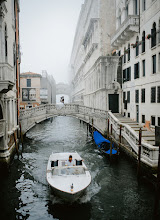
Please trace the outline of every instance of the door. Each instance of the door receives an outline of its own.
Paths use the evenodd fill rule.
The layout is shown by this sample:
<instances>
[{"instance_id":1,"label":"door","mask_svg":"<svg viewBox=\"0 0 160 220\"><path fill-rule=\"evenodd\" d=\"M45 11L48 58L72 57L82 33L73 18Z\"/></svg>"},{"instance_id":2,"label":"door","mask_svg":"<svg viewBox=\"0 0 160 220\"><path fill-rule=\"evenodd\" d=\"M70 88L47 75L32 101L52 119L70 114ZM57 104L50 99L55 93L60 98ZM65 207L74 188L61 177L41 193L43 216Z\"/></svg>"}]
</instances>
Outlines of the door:
<instances>
[{"instance_id":1,"label":"door","mask_svg":"<svg viewBox=\"0 0 160 220\"><path fill-rule=\"evenodd\" d=\"M139 123L139 105L136 105L136 122Z\"/></svg>"},{"instance_id":2,"label":"door","mask_svg":"<svg viewBox=\"0 0 160 220\"><path fill-rule=\"evenodd\" d=\"M109 94L109 111L110 109L112 113L119 113L119 95L117 94Z\"/></svg>"}]
</instances>

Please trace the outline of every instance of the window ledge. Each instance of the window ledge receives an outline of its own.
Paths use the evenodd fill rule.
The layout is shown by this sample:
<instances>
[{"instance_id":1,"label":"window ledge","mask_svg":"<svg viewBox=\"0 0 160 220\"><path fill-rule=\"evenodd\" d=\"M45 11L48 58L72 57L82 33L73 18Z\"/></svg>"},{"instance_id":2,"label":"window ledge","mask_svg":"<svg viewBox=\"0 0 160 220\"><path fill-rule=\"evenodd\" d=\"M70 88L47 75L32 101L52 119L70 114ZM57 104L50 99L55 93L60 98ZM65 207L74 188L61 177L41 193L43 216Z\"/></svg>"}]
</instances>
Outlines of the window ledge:
<instances>
[{"instance_id":1,"label":"window ledge","mask_svg":"<svg viewBox=\"0 0 160 220\"><path fill-rule=\"evenodd\" d=\"M135 58L139 58L139 55L138 55L136 56L135 57Z\"/></svg>"},{"instance_id":2,"label":"window ledge","mask_svg":"<svg viewBox=\"0 0 160 220\"><path fill-rule=\"evenodd\" d=\"M145 51L140 54L143 55L147 52Z\"/></svg>"}]
</instances>

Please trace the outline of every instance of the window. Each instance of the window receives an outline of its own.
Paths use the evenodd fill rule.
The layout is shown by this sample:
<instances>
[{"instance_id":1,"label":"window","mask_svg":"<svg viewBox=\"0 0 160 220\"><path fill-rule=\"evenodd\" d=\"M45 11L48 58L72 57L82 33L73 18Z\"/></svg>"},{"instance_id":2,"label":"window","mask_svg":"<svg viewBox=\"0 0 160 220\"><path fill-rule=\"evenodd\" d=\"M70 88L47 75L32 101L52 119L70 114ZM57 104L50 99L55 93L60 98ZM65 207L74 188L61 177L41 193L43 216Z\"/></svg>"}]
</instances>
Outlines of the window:
<instances>
[{"instance_id":1,"label":"window","mask_svg":"<svg viewBox=\"0 0 160 220\"><path fill-rule=\"evenodd\" d=\"M138 0L134 0L135 6L135 15L138 15Z\"/></svg>"},{"instance_id":2,"label":"window","mask_svg":"<svg viewBox=\"0 0 160 220\"><path fill-rule=\"evenodd\" d=\"M145 75L145 60L143 60L142 63L142 73L144 77Z\"/></svg>"},{"instance_id":3,"label":"window","mask_svg":"<svg viewBox=\"0 0 160 220\"><path fill-rule=\"evenodd\" d=\"M154 21L151 31L151 37L152 35L151 40L151 48L155 46L156 46L156 24Z\"/></svg>"},{"instance_id":4,"label":"window","mask_svg":"<svg viewBox=\"0 0 160 220\"><path fill-rule=\"evenodd\" d=\"M128 16L128 5L127 3L126 10L126 19Z\"/></svg>"},{"instance_id":5,"label":"window","mask_svg":"<svg viewBox=\"0 0 160 220\"><path fill-rule=\"evenodd\" d=\"M160 117L158 117L158 126L160 126Z\"/></svg>"},{"instance_id":6,"label":"window","mask_svg":"<svg viewBox=\"0 0 160 220\"><path fill-rule=\"evenodd\" d=\"M155 74L156 72L156 55L153 55L152 58L152 73Z\"/></svg>"},{"instance_id":7,"label":"window","mask_svg":"<svg viewBox=\"0 0 160 220\"><path fill-rule=\"evenodd\" d=\"M118 55L119 56L121 56L121 50L119 50Z\"/></svg>"},{"instance_id":8,"label":"window","mask_svg":"<svg viewBox=\"0 0 160 220\"><path fill-rule=\"evenodd\" d=\"M124 63L126 63L126 47L124 47Z\"/></svg>"},{"instance_id":9,"label":"window","mask_svg":"<svg viewBox=\"0 0 160 220\"><path fill-rule=\"evenodd\" d=\"M7 37L8 39L7 32L7 25L5 25L5 57L7 61L8 51L8 46Z\"/></svg>"},{"instance_id":10,"label":"window","mask_svg":"<svg viewBox=\"0 0 160 220\"><path fill-rule=\"evenodd\" d=\"M128 61L130 61L130 44L128 44Z\"/></svg>"},{"instance_id":11,"label":"window","mask_svg":"<svg viewBox=\"0 0 160 220\"><path fill-rule=\"evenodd\" d=\"M158 86L157 89L157 103L160 103L160 86Z\"/></svg>"},{"instance_id":12,"label":"window","mask_svg":"<svg viewBox=\"0 0 160 220\"><path fill-rule=\"evenodd\" d=\"M145 103L145 89L142 89L141 92L141 102L144 103Z\"/></svg>"},{"instance_id":13,"label":"window","mask_svg":"<svg viewBox=\"0 0 160 220\"><path fill-rule=\"evenodd\" d=\"M145 11L146 9L146 0L142 0L142 10Z\"/></svg>"},{"instance_id":14,"label":"window","mask_svg":"<svg viewBox=\"0 0 160 220\"><path fill-rule=\"evenodd\" d=\"M151 103L155 103L156 101L156 87L152 87L151 90Z\"/></svg>"},{"instance_id":15,"label":"window","mask_svg":"<svg viewBox=\"0 0 160 220\"><path fill-rule=\"evenodd\" d=\"M131 80L131 67L130 67L126 69L128 70L126 71L127 73L126 72L127 77L126 77L128 82L129 81Z\"/></svg>"},{"instance_id":16,"label":"window","mask_svg":"<svg viewBox=\"0 0 160 220\"><path fill-rule=\"evenodd\" d=\"M145 52L145 31L143 31L142 36L142 53Z\"/></svg>"},{"instance_id":17,"label":"window","mask_svg":"<svg viewBox=\"0 0 160 220\"><path fill-rule=\"evenodd\" d=\"M155 126L155 116L151 116L151 125Z\"/></svg>"},{"instance_id":18,"label":"window","mask_svg":"<svg viewBox=\"0 0 160 220\"><path fill-rule=\"evenodd\" d=\"M128 117L130 118L130 113L128 113Z\"/></svg>"},{"instance_id":19,"label":"window","mask_svg":"<svg viewBox=\"0 0 160 220\"><path fill-rule=\"evenodd\" d=\"M123 104L125 102L126 94L127 93L123 92Z\"/></svg>"},{"instance_id":20,"label":"window","mask_svg":"<svg viewBox=\"0 0 160 220\"><path fill-rule=\"evenodd\" d=\"M135 64L134 65L134 79L139 78L139 62Z\"/></svg>"},{"instance_id":21,"label":"window","mask_svg":"<svg viewBox=\"0 0 160 220\"><path fill-rule=\"evenodd\" d=\"M135 103L139 103L139 90L135 90Z\"/></svg>"},{"instance_id":22,"label":"window","mask_svg":"<svg viewBox=\"0 0 160 220\"><path fill-rule=\"evenodd\" d=\"M137 35L136 42L136 56L140 55L139 54L139 37Z\"/></svg>"},{"instance_id":23,"label":"window","mask_svg":"<svg viewBox=\"0 0 160 220\"><path fill-rule=\"evenodd\" d=\"M126 82L126 69L124 69L123 72L123 83Z\"/></svg>"},{"instance_id":24,"label":"window","mask_svg":"<svg viewBox=\"0 0 160 220\"><path fill-rule=\"evenodd\" d=\"M130 91L127 91L127 103L130 103Z\"/></svg>"},{"instance_id":25,"label":"window","mask_svg":"<svg viewBox=\"0 0 160 220\"><path fill-rule=\"evenodd\" d=\"M145 123L145 115L142 115L142 123Z\"/></svg>"},{"instance_id":26,"label":"window","mask_svg":"<svg viewBox=\"0 0 160 220\"><path fill-rule=\"evenodd\" d=\"M31 79L27 79L27 87L31 87Z\"/></svg>"}]
</instances>

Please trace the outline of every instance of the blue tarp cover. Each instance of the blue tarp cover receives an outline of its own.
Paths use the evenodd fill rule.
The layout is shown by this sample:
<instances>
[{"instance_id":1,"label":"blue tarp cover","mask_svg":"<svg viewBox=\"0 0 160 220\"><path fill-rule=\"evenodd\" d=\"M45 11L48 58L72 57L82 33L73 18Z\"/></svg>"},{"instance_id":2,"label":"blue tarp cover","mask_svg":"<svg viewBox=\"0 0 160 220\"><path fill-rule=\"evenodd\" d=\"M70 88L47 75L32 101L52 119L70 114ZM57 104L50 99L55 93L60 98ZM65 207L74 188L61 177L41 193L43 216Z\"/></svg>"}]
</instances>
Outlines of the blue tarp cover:
<instances>
[{"instance_id":1,"label":"blue tarp cover","mask_svg":"<svg viewBox=\"0 0 160 220\"><path fill-rule=\"evenodd\" d=\"M104 138L98 131L94 131L94 139L96 144L98 145L104 142L109 143L110 143L110 141Z\"/></svg>"}]
</instances>

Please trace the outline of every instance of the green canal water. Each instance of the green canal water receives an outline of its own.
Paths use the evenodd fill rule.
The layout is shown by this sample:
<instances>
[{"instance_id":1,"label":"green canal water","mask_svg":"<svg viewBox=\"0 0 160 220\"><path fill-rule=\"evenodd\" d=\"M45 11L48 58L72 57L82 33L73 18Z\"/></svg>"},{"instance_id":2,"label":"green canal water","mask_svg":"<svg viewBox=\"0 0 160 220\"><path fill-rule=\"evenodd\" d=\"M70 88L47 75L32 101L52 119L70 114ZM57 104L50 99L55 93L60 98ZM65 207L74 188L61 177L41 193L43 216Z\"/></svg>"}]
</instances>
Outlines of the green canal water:
<instances>
[{"instance_id":1,"label":"green canal water","mask_svg":"<svg viewBox=\"0 0 160 220\"><path fill-rule=\"evenodd\" d=\"M118 161L111 161L99 152L91 136L87 136L87 128L85 124L81 123L77 119L68 117L55 117L52 122L46 121L38 125L28 132L24 141L23 157L18 159L16 155L8 174L1 178L0 183L0 220L28 219L33 220L47 220L56 219L65 220L122 220L126 219L141 220L148 220L152 219L154 200L154 187L145 181L137 182L136 173L136 166L125 154L120 153ZM76 151L80 154L91 173L92 179L91 185L87 189L86 194L81 197L77 202L70 204L55 196L46 181L46 168L49 156L53 152L61 152L66 151L72 152Z\"/></svg>"}]
</instances>

